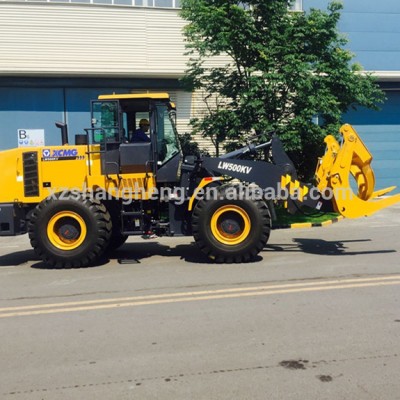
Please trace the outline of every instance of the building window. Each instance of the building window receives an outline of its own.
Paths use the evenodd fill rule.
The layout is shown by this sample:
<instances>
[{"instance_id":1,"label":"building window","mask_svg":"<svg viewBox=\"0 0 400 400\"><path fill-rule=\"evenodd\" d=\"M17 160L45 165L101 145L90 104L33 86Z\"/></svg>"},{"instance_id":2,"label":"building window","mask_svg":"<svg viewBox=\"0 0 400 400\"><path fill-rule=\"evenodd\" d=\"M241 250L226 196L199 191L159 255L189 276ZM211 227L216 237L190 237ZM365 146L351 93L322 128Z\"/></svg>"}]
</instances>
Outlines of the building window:
<instances>
[{"instance_id":1,"label":"building window","mask_svg":"<svg viewBox=\"0 0 400 400\"><path fill-rule=\"evenodd\" d=\"M141 7L160 8L181 8L181 4L180 0L13 0L20 2L52 2L75 3L100 4L114 5L137 6Z\"/></svg>"},{"instance_id":2,"label":"building window","mask_svg":"<svg viewBox=\"0 0 400 400\"><path fill-rule=\"evenodd\" d=\"M181 0L13 0L20 2L53 2L76 3L101 4L135 6L157 8L181 8ZM303 11L303 0L292 0L292 5L288 8L292 11ZM238 5L246 9L250 8L246 1L238 2Z\"/></svg>"},{"instance_id":3,"label":"building window","mask_svg":"<svg viewBox=\"0 0 400 400\"><path fill-rule=\"evenodd\" d=\"M290 0L291 5L287 8L291 11L303 11L303 0ZM250 3L248 2L244 1L238 3L238 6L246 10L252 9L252 6L248 4ZM287 0L287 3L289 3L289 0ZM179 1L177 0L176 0L177 2ZM179 7L179 5L176 6Z\"/></svg>"},{"instance_id":4,"label":"building window","mask_svg":"<svg viewBox=\"0 0 400 400\"><path fill-rule=\"evenodd\" d=\"M155 7L167 7L172 8L173 4L172 0L155 0Z\"/></svg>"},{"instance_id":5,"label":"building window","mask_svg":"<svg viewBox=\"0 0 400 400\"><path fill-rule=\"evenodd\" d=\"M292 11L302 11L303 9L303 7L302 0L294 0L293 4L291 5L289 9Z\"/></svg>"},{"instance_id":6,"label":"building window","mask_svg":"<svg viewBox=\"0 0 400 400\"><path fill-rule=\"evenodd\" d=\"M125 5L129 6L132 5L132 0L114 0L114 3L112 4L119 5Z\"/></svg>"}]
</instances>

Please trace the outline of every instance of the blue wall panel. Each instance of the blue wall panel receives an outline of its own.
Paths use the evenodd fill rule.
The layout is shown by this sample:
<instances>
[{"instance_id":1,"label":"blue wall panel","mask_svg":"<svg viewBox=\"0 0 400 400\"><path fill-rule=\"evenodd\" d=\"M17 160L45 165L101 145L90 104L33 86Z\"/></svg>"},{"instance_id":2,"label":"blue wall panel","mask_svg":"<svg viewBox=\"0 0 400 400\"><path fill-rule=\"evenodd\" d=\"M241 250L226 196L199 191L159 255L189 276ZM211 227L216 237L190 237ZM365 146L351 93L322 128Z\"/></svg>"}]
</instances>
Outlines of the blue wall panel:
<instances>
[{"instance_id":1,"label":"blue wall panel","mask_svg":"<svg viewBox=\"0 0 400 400\"><path fill-rule=\"evenodd\" d=\"M362 65L366 71L400 71L400 0L343 0L344 7L338 29L349 39L347 47L355 55L354 60ZM400 92L387 91L387 100L380 112L362 109L350 112L343 117L344 121L353 124L370 150L374 158L372 165L374 169L377 181L377 188L381 188L395 184L400 188ZM303 0L304 9L316 8L326 10L330 0Z\"/></svg>"},{"instance_id":2,"label":"blue wall panel","mask_svg":"<svg viewBox=\"0 0 400 400\"><path fill-rule=\"evenodd\" d=\"M0 87L0 150L18 147L17 134L17 129L43 129L45 133L45 145L61 145L61 136L59 128L55 127L55 121L67 122L69 130L69 142L73 144L75 135L84 133L84 128L90 128L90 100L96 99L99 94L112 93L127 93L128 89L120 89L116 91L111 88L29 88Z\"/></svg>"},{"instance_id":3,"label":"blue wall panel","mask_svg":"<svg viewBox=\"0 0 400 400\"><path fill-rule=\"evenodd\" d=\"M380 189L388 186L397 185L396 193L400 192L400 91L390 91L386 93L387 97L387 101L378 112L365 109L350 112L343 117L344 121L353 125L370 151L373 157L372 166L375 172L377 184L375 188Z\"/></svg>"},{"instance_id":4,"label":"blue wall panel","mask_svg":"<svg viewBox=\"0 0 400 400\"><path fill-rule=\"evenodd\" d=\"M363 13L361 9L357 12L347 12L347 6L342 13L340 24L341 28L346 28L346 32L379 32L398 33L400 32L399 19L400 14L392 13L388 14L376 13Z\"/></svg>"},{"instance_id":5,"label":"blue wall panel","mask_svg":"<svg viewBox=\"0 0 400 400\"><path fill-rule=\"evenodd\" d=\"M344 33L349 42L347 47L355 54L354 61L359 62L366 70L377 71L400 71L400 1L396 0L386 0L382 1L368 0L344 0L344 7L339 25L339 30ZM305 10L312 8L327 10L328 0L304 0L303 5Z\"/></svg>"},{"instance_id":6,"label":"blue wall panel","mask_svg":"<svg viewBox=\"0 0 400 400\"><path fill-rule=\"evenodd\" d=\"M17 129L44 129L45 133L45 141L46 145L50 145L59 144L60 140L59 129L55 127L55 121L63 121L64 117L64 109L63 90L55 88L54 89L34 88L22 88L0 87L0 149L14 148L18 146L17 135Z\"/></svg>"},{"instance_id":7,"label":"blue wall panel","mask_svg":"<svg viewBox=\"0 0 400 400\"><path fill-rule=\"evenodd\" d=\"M383 0L379 1L375 0L343 0L341 1L344 5L345 12L362 13L388 13L386 14L400 13L400 4L399 0ZM324 0L303 0L303 8L306 9L313 8L326 9L327 5L332 1Z\"/></svg>"}]
</instances>

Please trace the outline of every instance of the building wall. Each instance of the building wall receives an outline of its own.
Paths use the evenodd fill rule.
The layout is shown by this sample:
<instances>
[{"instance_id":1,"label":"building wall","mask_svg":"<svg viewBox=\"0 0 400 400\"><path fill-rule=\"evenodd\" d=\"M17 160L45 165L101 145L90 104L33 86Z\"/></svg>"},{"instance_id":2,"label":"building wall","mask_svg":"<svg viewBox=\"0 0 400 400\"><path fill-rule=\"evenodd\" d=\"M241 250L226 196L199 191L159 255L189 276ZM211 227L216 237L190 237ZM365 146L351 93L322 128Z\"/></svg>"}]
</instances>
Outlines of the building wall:
<instances>
[{"instance_id":1,"label":"building wall","mask_svg":"<svg viewBox=\"0 0 400 400\"><path fill-rule=\"evenodd\" d=\"M372 164L375 173L378 189L394 185L398 186L396 192L400 192L400 50L400 0L342 0L344 7L342 13L339 28L349 41L347 46L354 55L354 61L360 63L366 71L373 73L384 90L387 98L379 112L363 109L347 112L342 121L353 124L370 150L374 158ZM328 0L302 0L305 10L312 8L326 9L329 2Z\"/></svg>"},{"instance_id":2,"label":"building wall","mask_svg":"<svg viewBox=\"0 0 400 400\"><path fill-rule=\"evenodd\" d=\"M65 81L65 87L41 87L37 86L29 87L0 87L0 149L6 149L19 146L17 132L21 129L39 129L45 132L45 145L59 145L61 141L60 130L55 126L55 122L59 121L68 123L70 138L70 143L73 143L75 134L84 134L84 129L90 127L90 100L96 99L99 94L118 93L163 92L169 93L171 100L177 104L177 128L180 133L190 132L189 122L193 112L193 94L178 88L177 84L171 84L166 87L151 85L145 90L136 88L127 81L125 87L116 88L112 86L106 86L107 81L103 81L103 88L100 81L97 87L90 88L80 87L69 87ZM208 142L199 137L200 146L208 146Z\"/></svg>"},{"instance_id":3,"label":"building wall","mask_svg":"<svg viewBox=\"0 0 400 400\"><path fill-rule=\"evenodd\" d=\"M17 146L17 129L45 129L46 145L59 144L60 136L54 121L68 122L71 134L82 133L90 124L89 117L90 101L100 94L148 91L167 91L178 106L178 128L180 132L190 132L189 121L193 110L191 93L183 92L178 80L183 76L187 60L182 32L185 22L179 16L178 9L170 9L124 6L114 6L93 4L13 2L0 0L0 150ZM229 59L219 56L209 63L210 66L226 63ZM208 146L208 142L199 136L199 145Z\"/></svg>"},{"instance_id":4,"label":"building wall","mask_svg":"<svg viewBox=\"0 0 400 400\"><path fill-rule=\"evenodd\" d=\"M393 78L395 76L400 77L400 1L396 0L385 0L381 1L373 0L342 0L344 8L342 12L339 28L345 35L349 41L348 48L355 54L355 61L360 62L367 71L379 71L383 72L382 77L388 76ZM305 10L313 8L326 10L330 0L303 0L303 5ZM393 72L389 76L387 72Z\"/></svg>"},{"instance_id":5,"label":"building wall","mask_svg":"<svg viewBox=\"0 0 400 400\"><path fill-rule=\"evenodd\" d=\"M361 135L363 140L367 145L374 158L372 164L375 174L377 185L377 189L388 187L393 185L397 185L397 192L399 192L400 184L400 90L388 90L386 93L387 97L387 101L379 112L363 109L356 112L347 113L346 122L351 123Z\"/></svg>"},{"instance_id":6,"label":"building wall","mask_svg":"<svg viewBox=\"0 0 400 400\"><path fill-rule=\"evenodd\" d=\"M184 21L177 16L177 10L136 7L120 7L93 5L46 3L16 3L0 2L0 75L80 76L127 77L141 77L176 78L182 75L186 61L182 32Z\"/></svg>"},{"instance_id":7,"label":"building wall","mask_svg":"<svg viewBox=\"0 0 400 400\"><path fill-rule=\"evenodd\" d=\"M60 120L68 123L71 134L80 133L89 125L89 102L99 94L108 92L155 91L169 91L178 108L178 127L181 133L190 131L189 122L191 116L201 111L204 105L201 93L187 94L179 87L179 78L183 75L187 62L182 34L185 23L179 16L178 10L144 7L70 3L6 1L0 0L0 149L15 147L17 143L17 129L44 129L47 144L59 144L59 131L53 123ZM400 121L397 117L400 102L400 0L343 0L344 8L339 28L349 39L348 47L355 55L355 61L360 62L367 71L374 71L389 97L379 113L363 110L346 114L343 120L354 124L375 156L374 167L379 180L378 188L393 182L400 187ZM330 0L303 0L303 7L306 11L311 7L326 9ZM213 61L212 66L228 62L222 57ZM210 145L198 136L197 140L205 146ZM123 1L110 0L114 5ZM302 3L297 0L296 8Z\"/></svg>"}]
</instances>

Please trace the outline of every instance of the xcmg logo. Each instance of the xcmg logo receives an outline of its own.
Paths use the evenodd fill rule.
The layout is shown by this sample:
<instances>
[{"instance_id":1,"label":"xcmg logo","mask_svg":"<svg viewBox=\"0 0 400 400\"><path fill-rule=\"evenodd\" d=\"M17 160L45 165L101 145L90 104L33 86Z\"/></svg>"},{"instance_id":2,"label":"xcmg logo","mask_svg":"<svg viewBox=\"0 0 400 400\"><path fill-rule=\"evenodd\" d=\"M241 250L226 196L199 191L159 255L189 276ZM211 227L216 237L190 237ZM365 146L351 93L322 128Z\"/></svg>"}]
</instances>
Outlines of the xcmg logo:
<instances>
[{"instance_id":1,"label":"xcmg logo","mask_svg":"<svg viewBox=\"0 0 400 400\"><path fill-rule=\"evenodd\" d=\"M42 157L45 158L60 158L73 157L77 157L78 153L78 149L44 149L42 151Z\"/></svg>"}]
</instances>

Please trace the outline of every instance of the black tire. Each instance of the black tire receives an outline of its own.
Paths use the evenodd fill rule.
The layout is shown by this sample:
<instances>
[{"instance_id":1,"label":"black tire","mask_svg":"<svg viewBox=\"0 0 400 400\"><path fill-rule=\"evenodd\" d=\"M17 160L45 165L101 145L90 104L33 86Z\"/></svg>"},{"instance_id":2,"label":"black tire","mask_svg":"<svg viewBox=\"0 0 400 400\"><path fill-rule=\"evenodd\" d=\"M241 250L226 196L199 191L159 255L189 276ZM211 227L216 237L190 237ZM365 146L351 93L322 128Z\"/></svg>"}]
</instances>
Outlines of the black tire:
<instances>
[{"instance_id":1,"label":"black tire","mask_svg":"<svg viewBox=\"0 0 400 400\"><path fill-rule=\"evenodd\" d=\"M113 233L110 239L106 249L107 253L111 253L116 250L120 247L125 243L129 236L118 233Z\"/></svg>"},{"instance_id":2,"label":"black tire","mask_svg":"<svg viewBox=\"0 0 400 400\"><path fill-rule=\"evenodd\" d=\"M37 254L47 264L56 268L70 268L85 267L91 265L101 256L108 245L112 230L112 224L110 215L103 204L96 200L69 194L64 194L56 198L50 198L39 203L32 213L28 227L28 231L31 244Z\"/></svg>"},{"instance_id":3,"label":"black tire","mask_svg":"<svg viewBox=\"0 0 400 400\"><path fill-rule=\"evenodd\" d=\"M107 254L111 253L116 250L125 243L129 236L121 233L121 213L122 211L121 206L118 202L114 201L107 201L104 203L107 209L110 214L112 222L112 229L111 236L107 245L106 252Z\"/></svg>"},{"instance_id":4,"label":"black tire","mask_svg":"<svg viewBox=\"0 0 400 400\"><path fill-rule=\"evenodd\" d=\"M246 262L252 261L265 246L269 238L271 226L271 219L269 210L264 200L253 200L237 198L233 200L227 199L227 187L239 194L240 189L231 186L219 188L217 199L200 200L195 207L192 217L192 226L194 239L204 254L219 263Z\"/></svg>"}]
</instances>

